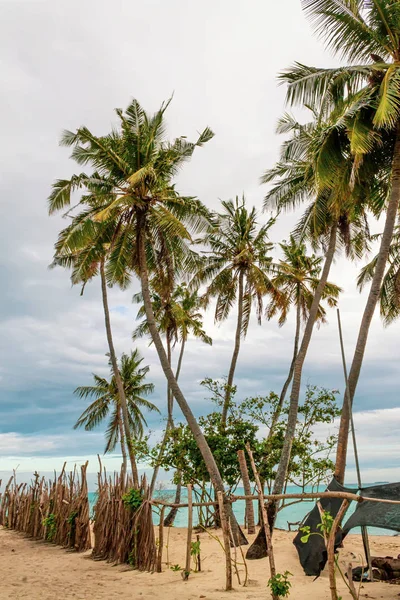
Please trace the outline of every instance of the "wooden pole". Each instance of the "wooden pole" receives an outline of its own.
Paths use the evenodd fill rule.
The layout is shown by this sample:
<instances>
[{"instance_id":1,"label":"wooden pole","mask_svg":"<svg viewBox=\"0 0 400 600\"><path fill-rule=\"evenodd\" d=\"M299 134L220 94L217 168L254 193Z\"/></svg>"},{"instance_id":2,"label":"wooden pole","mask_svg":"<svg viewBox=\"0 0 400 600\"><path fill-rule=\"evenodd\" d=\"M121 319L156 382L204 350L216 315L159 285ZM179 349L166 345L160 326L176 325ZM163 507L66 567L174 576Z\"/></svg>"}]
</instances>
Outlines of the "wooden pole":
<instances>
[{"instance_id":1,"label":"wooden pole","mask_svg":"<svg viewBox=\"0 0 400 600\"><path fill-rule=\"evenodd\" d=\"M265 500L262 489L260 480L251 449L249 444L246 444L246 447L250 460L257 488L259 500L262 516L263 525L266 538L267 546L267 550L269 559L270 569L270 578L275 577L276 571L273 548L271 532L269 525L267 513L265 506ZM272 593L273 600L278 600L278 597Z\"/></svg>"},{"instance_id":2,"label":"wooden pole","mask_svg":"<svg viewBox=\"0 0 400 600\"><path fill-rule=\"evenodd\" d=\"M217 495L220 515L222 530L224 544L226 563L226 591L229 591L233 589L232 582L232 566L230 550L230 545L229 526L227 521L224 503L223 493L218 490Z\"/></svg>"},{"instance_id":3,"label":"wooden pole","mask_svg":"<svg viewBox=\"0 0 400 600\"><path fill-rule=\"evenodd\" d=\"M237 451L240 469L245 495L251 495L251 487L249 475L244 450L239 450ZM246 505L246 510L247 530L249 534L255 534L255 522L253 502L250 498L245 501Z\"/></svg>"},{"instance_id":4,"label":"wooden pole","mask_svg":"<svg viewBox=\"0 0 400 600\"><path fill-rule=\"evenodd\" d=\"M160 573L162 572L162 560L164 529L163 524L164 520L165 506L162 506L160 513L159 532L159 542L157 558L157 572Z\"/></svg>"},{"instance_id":5,"label":"wooden pole","mask_svg":"<svg viewBox=\"0 0 400 600\"><path fill-rule=\"evenodd\" d=\"M349 505L348 500L343 500L342 504L333 522L331 530L328 537L327 544L328 564L331 595L331 600L338 600L337 590L336 586L335 563L335 543L336 533L339 526L346 512Z\"/></svg>"},{"instance_id":6,"label":"wooden pole","mask_svg":"<svg viewBox=\"0 0 400 600\"><path fill-rule=\"evenodd\" d=\"M187 487L188 501L188 519L187 538L186 559L185 570L182 576L184 581L188 580L190 574L191 556L191 544L193 521L193 512L192 491L192 487L189 483Z\"/></svg>"},{"instance_id":7,"label":"wooden pole","mask_svg":"<svg viewBox=\"0 0 400 600\"><path fill-rule=\"evenodd\" d=\"M201 572L201 562L200 545L200 535L198 534L197 533L196 538L198 545L199 551L197 555L197 571L200 572Z\"/></svg>"},{"instance_id":8,"label":"wooden pole","mask_svg":"<svg viewBox=\"0 0 400 600\"><path fill-rule=\"evenodd\" d=\"M341 323L340 310L337 308L337 315L339 335L343 368L345 384L345 397L347 401L350 419L354 456L359 490L361 490L362 485L357 444L353 417L352 404L348 387L348 378L343 336ZM372 570L371 557L367 527L363 524L361 528L364 550L368 567L370 581L373 582L373 574Z\"/></svg>"}]
</instances>

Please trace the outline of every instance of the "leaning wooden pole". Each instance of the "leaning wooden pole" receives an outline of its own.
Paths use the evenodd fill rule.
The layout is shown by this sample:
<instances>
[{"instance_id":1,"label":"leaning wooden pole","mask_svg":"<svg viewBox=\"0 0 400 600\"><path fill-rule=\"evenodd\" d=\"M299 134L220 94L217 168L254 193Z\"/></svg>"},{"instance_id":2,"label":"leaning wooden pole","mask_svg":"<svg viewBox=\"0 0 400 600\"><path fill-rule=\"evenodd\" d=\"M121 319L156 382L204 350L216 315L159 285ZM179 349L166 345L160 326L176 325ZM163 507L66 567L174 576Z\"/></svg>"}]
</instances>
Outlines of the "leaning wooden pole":
<instances>
[{"instance_id":1,"label":"leaning wooden pole","mask_svg":"<svg viewBox=\"0 0 400 600\"><path fill-rule=\"evenodd\" d=\"M187 536L186 559L185 570L183 574L183 580L187 580L190 574L191 556L191 542L192 538L193 518L192 486L189 483L187 487L188 503L188 521Z\"/></svg>"},{"instance_id":2,"label":"leaning wooden pole","mask_svg":"<svg viewBox=\"0 0 400 600\"><path fill-rule=\"evenodd\" d=\"M237 451L240 469L245 495L251 495L251 487L249 475L244 450L239 450ZM247 530L249 534L255 534L255 521L253 501L249 499L245 501L246 510Z\"/></svg>"},{"instance_id":3,"label":"leaning wooden pole","mask_svg":"<svg viewBox=\"0 0 400 600\"><path fill-rule=\"evenodd\" d=\"M221 491L217 491L217 496L219 508L221 523L223 538L225 554L226 566L226 591L229 591L233 589L232 582L232 565L230 549L230 542L229 525L227 520L225 508L224 503L223 493Z\"/></svg>"},{"instance_id":4,"label":"leaning wooden pole","mask_svg":"<svg viewBox=\"0 0 400 600\"><path fill-rule=\"evenodd\" d=\"M362 485L361 474L355 430L351 400L349 390L347 368L344 347L343 335L342 330L340 312L338 307L337 312L338 327L341 350L342 361L345 384L345 398L347 402L350 418L350 425L352 436L353 449L354 453L358 487L361 491ZM373 574L372 570L371 557L367 527L364 524L361 528L364 550L369 572L370 581L373 581Z\"/></svg>"},{"instance_id":5,"label":"leaning wooden pole","mask_svg":"<svg viewBox=\"0 0 400 600\"><path fill-rule=\"evenodd\" d=\"M349 505L348 500L343 500L340 508L333 522L332 527L327 539L327 545L328 565L330 586L331 596L331 600L339 600L337 592L336 580L335 567L335 540L337 531L341 521L345 514Z\"/></svg>"},{"instance_id":6,"label":"leaning wooden pole","mask_svg":"<svg viewBox=\"0 0 400 600\"><path fill-rule=\"evenodd\" d=\"M256 484L261 511L263 524L267 545L267 550L270 567L270 578L275 577L276 571L273 548L271 532L269 524L268 517L265 505L265 500L260 480L251 449L249 444L246 444L246 449L248 453ZM278 597L272 593L272 600L278 600Z\"/></svg>"}]
</instances>

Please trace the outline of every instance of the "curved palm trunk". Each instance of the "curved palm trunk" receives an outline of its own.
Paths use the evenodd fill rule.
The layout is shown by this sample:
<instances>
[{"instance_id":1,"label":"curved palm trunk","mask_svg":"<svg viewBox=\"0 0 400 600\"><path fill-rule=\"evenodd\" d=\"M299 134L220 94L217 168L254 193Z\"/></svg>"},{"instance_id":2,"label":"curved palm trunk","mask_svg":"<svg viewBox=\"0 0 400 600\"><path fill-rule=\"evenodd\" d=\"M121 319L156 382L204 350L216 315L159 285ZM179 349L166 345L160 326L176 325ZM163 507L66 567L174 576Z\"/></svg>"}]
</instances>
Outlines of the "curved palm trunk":
<instances>
[{"instance_id":1,"label":"curved palm trunk","mask_svg":"<svg viewBox=\"0 0 400 600\"><path fill-rule=\"evenodd\" d=\"M123 417L121 408L119 405L118 412L118 424L120 439L120 443L123 460L121 474L121 476L124 483L125 481L127 470L127 455L125 441L125 436L123 424Z\"/></svg>"},{"instance_id":2,"label":"curved palm trunk","mask_svg":"<svg viewBox=\"0 0 400 600\"><path fill-rule=\"evenodd\" d=\"M203 433L196 420L191 409L182 392L176 380L159 334L152 306L151 300L145 243L145 238L146 216L145 212L137 210L137 253L139 264L139 269L144 306L148 325L151 336L159 357L160 363L171 390L186 420L204 460L207 469L212 483L216 491L220 491L224 494L224 484L217 465ZM233 514L231 504L227 504L227 510L231 520L234 539L235 543L248 543L240 528Z\"/></svg>"},{"instance_id":3,"label":"curved palm trunk","mask_svg":"<svg viewBox=\"0 0 400 600\"><path fill-rule=\"evenodd\" d=\"M226 427L227 416L229 408L231 395L231 388L232 388L235 370L240 349L241 334L243 315L244 278L244 274L242 270L239 275L238 290L238 314L235 338L235 344L227 381L227 387L222 411L221 422L221 430Z\"/></svg>"},{"instance_id":4,"label":"curved palm trunk","mask_svg":"<svg viewBox=\"0 0 400 600\"><path fill-rule=\"evenodd\" d=\"M104 261L101 261L100 266L101 281L103 305L107 338L113 372L116 381L123 418L123 424L125 435L125 439L128 450L131 465L133 481L135 487L139 488L139 482L138 471L133 450L129 442L130 438L129 421L128 408L123 384L119 370L113 341L108 303L107 288L104 266Z\"/></svg>"},{"instance_id":5,"label":"curved palm trunk","mask_svg":"<svg viewBox=\"0 0 400 600\"><path fill-rule=\"evenodd\" d=\"M172 526L176 517L178 510L179 509L174 507L170 511L164 521L164 526L167 527ZM179 473L179 478L176 490L174 502L175 504L179 504L181 499L181 492L182 488L181 473Z\"/></svg>"},{"instance_id":6,"label":"curved palm trunk","mask_svg":"<svg viewBox=\"0 0 400 600\"><path fill-rule=\"evenodd\" d=\"M301 324L301 311L300 298L298 298L299 301L297 305L296 316L296 327L294 343L294 348L292 360L290 367L289 373L281 392L278 405L273 417L270 430L268 436L269 439L272 436L281 412L288 388L293 377L296 360L298 352L300 334Z\"/></svg>"},{"instance_id":7,"label":"curved palm trunk","mask_svg":"<svg viewBox=\"0 0 400 600\"><path fill-rule=\"evenodd\" d=\"M186 340L183 336L177 366L175 377L177 381L179 377L181 369L184 352ZM172 508L168 514L164 521L164 526L172 526L176 517L178 510L177 508ZM181 499L182 482L181 473L178 473L179 478L176 490L174 502L175 504L179 504Z\"/></svg>"},{"instance_id":8,"label":"curved palm trunk","mask_svg":"<svg viewBox=\"0 0 400 600\"><path fill-rule=\"evenodd\" d=\"M167 402L168 420L169 428L173 427L173 395L172 395L169 383L167 381ZM167 356L169 365L171 366L171 343L170 334L168 330L166 335L167 351Z\"/></svg>"},{"instance_id":9,"label":"curved palm trunk","mask_svg":"<svg viewBox=\"0 0 400 600\"><path fill-rule=\"evenodd\" d=\"M347 390L352 404L361 370L371 322L380 295L381 287L389 254L390 246L398 214L400 195L400 122L397 127L397 132L392 165L392 185L390 198L387 209L384 230L382 235L379 253L360 327L354 355L349 374L347 389L344 398L338 440L336 460L335 477L340 483L344 483L350 419L350 412L347 397Z\"/></svg>"},{"instance_id":10,"label":"curved palm trunk","mask_svg":"<svg viewBox=\"0 0 400 600\"><path fill-rule=\"evenodd\" d=\"M169 385L167 381L167 423L164 435L159 452L156 465L154 468L152 477L150 485L150 495L151 497L154 491L159 470L161 461L164 454L165 449L168 436L169 430L174 427L173 418L173 395ZM170 337L168 331L166 336L167 342L167 356L169 364L171 365L171 350Z\"/></svg>"},{"instance_id":11,"label":"curved palm trunk","mask_svg":"<svg viewBox=\"0 0 400 600\"><path fill-rule=\"evenodd\" d=\"M316 289L299 351L295 363L288 418L285 437L273 489L273 494L281 494L283 491L290 459L292 444L296 428L301 381L302 371L303 366L311 339L313 330L324 288L327 281L334 256L336 245L337 223L331 229L329 245L326 253L324 265L320 280ZM248 555L249 558L260 558L266 555L267 550L264 530L262 527L252 547L249 548ZM268 505L268 519L272 530L274 525L278 506L277 502L273 502Z\"/></svg>"}]
</instances>

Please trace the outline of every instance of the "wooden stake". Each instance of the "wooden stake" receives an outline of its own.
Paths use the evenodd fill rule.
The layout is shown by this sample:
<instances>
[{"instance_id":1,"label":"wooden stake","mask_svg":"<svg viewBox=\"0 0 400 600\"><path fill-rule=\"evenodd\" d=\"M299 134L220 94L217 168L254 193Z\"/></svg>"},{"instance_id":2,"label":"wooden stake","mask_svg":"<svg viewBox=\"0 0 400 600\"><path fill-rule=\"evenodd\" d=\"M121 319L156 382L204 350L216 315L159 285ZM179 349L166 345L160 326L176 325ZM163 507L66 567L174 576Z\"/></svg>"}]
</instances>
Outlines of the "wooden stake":
<instances>
[{"instance_id":1,"label":"wooden stake","mask_svg":"<svg viewBox=\"0 0 400 600\"><path fill-rule=\"evenodd\" d=\"M267 513L265 506L265 500L262 489L260 480L251 449L249 444L247 444L246 449L248 453L254 476L258 493L259 503L261 510L263 525L267 543L267 550L269 559L270 569L270 578L275 577L276 571L273 548L271 532L269 525ZM272 593L273 600L278 600L277 596Z\"/></svg>"},{"instance_id":2,"label":"wooden stake","mask_svg":"<svg viewBox=\"0 0 400 600\"><path fill-rule=\"evenodd\" d=\"M162 563L163 541L163 537L164 529L163 524L164 520L165 506L162 506L160 513L159 532L159 542L157 558L157 567L156 569L158 573L162 573Z\"/></svg>"},{"instance_id":3,"label":"wooden stake","mask_svg":"<svg viewBox=\"0 0 400 600\"><path fill-rule=\"evenodd\" d=\"M200 572L201 572L201 563L200 546L200 536L198 533L196 536L196 541L197 539L199 551L197 557L197 571Z\"/></svg>"},{"instance_id":4,"label":"wooden stake","mask_svg":"<svg viewBox=\"0 0 400 600\"><path fill-rule=\"evenodd\" d=\"M244 450L237 450L238 457L241 474L245 495L251 495L251 488L249 475ZM252 500L248 499L245 501L246 505L246 510L247 530L249 534L255 534L255 524L254 509Z\"/></svg>"},{"instance_id":5,"label":"wooden stake","mask_svg":"<svg viewBox=\"0 0 400 600\"><path fill-rule=\"evenodd\" d=\"M233 589L232 582L232 567L230 549L230 543L229 528L227 520L225 511L223 493L218 490L217 495L220 515L222 530L224 544L226 563L226 591L229 591Z\"/></svg>"},{"instance_id":6,"label":"wooden stake","mask_svg":"<svg viewBox=\"0 0 400 600\"><path fill-rule=\"evenodd\" d=\"M335 565L335 543L336 533L338 528L349 505L348 500L343 500L342 504L333 522L331 530L328 537L327 547L328 561L329 576L331 595L331 600L338 600L337 590L336 586Z\"/></svg>"},{"instance_id":7,"label":"wooden stake","mask_svg":"<svg viewBox=\"0 0 400 600\"><path fill-rule=\"evenodd\" d=\"M193 512L192 491L192 487L189 483L187 487L188 499L188 520L187 537L186 560L185 570L182 576L184 581L188 580L190 574L191 556L191 544L193 521Z\"/></svg>"}]
</instances>

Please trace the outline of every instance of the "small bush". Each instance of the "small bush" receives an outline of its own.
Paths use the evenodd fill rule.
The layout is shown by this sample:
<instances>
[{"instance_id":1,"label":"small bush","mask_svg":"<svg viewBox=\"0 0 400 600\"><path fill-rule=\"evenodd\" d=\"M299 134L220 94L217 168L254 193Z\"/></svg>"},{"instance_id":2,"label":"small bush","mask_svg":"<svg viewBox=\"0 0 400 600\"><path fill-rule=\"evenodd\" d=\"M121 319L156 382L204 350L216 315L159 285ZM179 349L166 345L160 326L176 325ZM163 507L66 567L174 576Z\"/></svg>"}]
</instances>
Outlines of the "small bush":
<instances>
[{"instance_id":1,"label":"small bush","mask_svg":"<svg viewBox=\"0 0 400 600\"><path fill-rule=\"evenodd\" d=\"M278 573L273 577L269 579L268 584L270 588L273 595L281 598L285 598L289 596L291 584L288 578L292 574L286 570L284 574Z\"/></svg>"}]
</instances>

